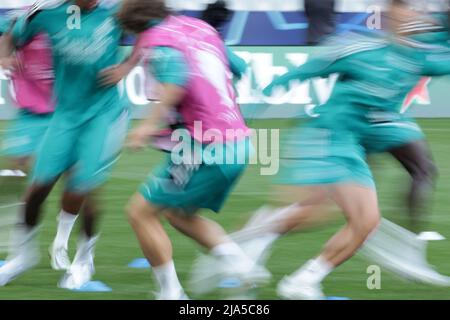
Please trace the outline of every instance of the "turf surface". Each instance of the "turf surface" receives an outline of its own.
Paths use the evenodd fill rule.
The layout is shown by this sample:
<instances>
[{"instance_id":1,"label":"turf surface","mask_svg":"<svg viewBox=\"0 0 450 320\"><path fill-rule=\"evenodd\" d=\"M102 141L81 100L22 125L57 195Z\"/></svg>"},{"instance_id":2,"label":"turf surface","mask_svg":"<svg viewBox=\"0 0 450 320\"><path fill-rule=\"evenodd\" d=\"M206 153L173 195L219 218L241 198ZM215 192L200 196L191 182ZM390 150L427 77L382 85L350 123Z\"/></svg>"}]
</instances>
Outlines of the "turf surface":
<instances>
[{"instance_id":1,"label":"turf surface","mask_svg":"<svg viewBox=\"0 0 450 320\"><path fill-rule=\"evenodd\" d=\"M102 207L101 236L96 252L96 262L97 272L94 280L101 280L114 290L109 293L76 293L56 288L56 284L61 274L50 269L47 250L55 233L58 199L61 189L59 185L55 190L46 205L45 214L40 240L42 259L39 266L0 290L0 299L151 299L156 286L149 271L129 268L127 264L142 254L124 214L124 206L151 169L162 158L159 153L148 150L137 153L124 152L114 171L112 179L105 187L102 194ZM450 299L450 290L446 288L438 288L406 282L386 272L382 272L381 290L368 290L366 284L368 276L366 272L369 263L356 256L333 272L324 283L324 289L327 295L348 297L352 299ZM434 198L434 208L429 229L439 232L449 240L433 242L429 244L429 260L443 273L450 274L450 209L450 146L448 139L450 135L450 120L440 119L438 120L424 120L420 122L429 139L440 174ZM343 221L339 220L325 228L291 236L281 239L276 245L268 266L274 277L271 284L259 290L258 297L264 299L276 299L275 286L282 276L295 270L308 259L315 255L325 242L341 225ZM259 175L259 167L251 166L233 193L221 215L207 215L223 224L227 230L231 231L243 224L251 212L266 202L271 191L270 178ZM406 213L401 202L409 177L387 156L377 156L372 163L376 175L383 215L402 224ZM173 241L176 266L182 282L186 283L190 267L198 252L198 248L194 243L166 226ZM253 121L253 126L277 128L286 124L277 121ZM77 237L73 236L71 242L71 254L73 255ZM0 129L5 129L5 123L0 123ZM219 294L211 298L220 298Z\"/></svg>"}]
</instances>

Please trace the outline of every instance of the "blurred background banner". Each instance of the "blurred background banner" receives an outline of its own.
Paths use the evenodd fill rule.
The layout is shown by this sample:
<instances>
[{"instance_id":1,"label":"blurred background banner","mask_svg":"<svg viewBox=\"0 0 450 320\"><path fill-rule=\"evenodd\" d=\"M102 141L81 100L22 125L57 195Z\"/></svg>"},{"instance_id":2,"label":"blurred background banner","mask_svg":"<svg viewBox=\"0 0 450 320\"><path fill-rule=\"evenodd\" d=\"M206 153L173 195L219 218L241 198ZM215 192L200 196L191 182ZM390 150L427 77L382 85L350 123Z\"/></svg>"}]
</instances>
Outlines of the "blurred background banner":
<instances>
[{"instance_id":1,"label":"blurred background banner","mask_svg":"<svg viewBox=\"0 0 450 320\"><path fill-rule=\"evenodd\" d=\"M261 89L271 82L275 76L281 74L306 62L310 54L321 51L321 47L252 47L234 47L235 52L246 60L250 66L245 77L236 84L243 113L248 118L278 118L301 117L307 114L314 115L314 107L319 104L325 103L334 89L336 74L327 79L315 79L303 82L292 82L289 92L284 91L276 92L273 97L268 98L262 95ZM450 77L432 79L424 78L405 100L404 109L411 109L411 115L418 117L450 117L450 108L446 99L450 85ZM133 108L134 118L148 113L148 102L145 94L144 81L145 74L143 66L137 66L119 86L121 91L126 94ZM14 114L12 91L5 75L0 70L0 119L10 119ZM124 56L130 52L130 47L123 47Z\"/></svg>"},{"instance_id":2,"label":"blurred background banner","mask_svg":"<svg viewBox=\"0 0 450 320\"><path fill-rule=\"evenodd\" d=\"M243 0L226 0L230 8L237 11L304 11L304 0ZM340 12L364 12L369 5L378 5L385 8L389 0L336 0L336 10ZM173 10L192 10L199 11L204 10L209 3L215 2L215 0L166 0L166 2ZM15 8L32 4L37 0L0 0L0 8ZM409 0L415 4L420 4L430 10L439 10L445 1L446 0ZM314 0L318 2L322 0Z\"/></svg>"},{"instance_id":3,"label":"blurred background banner","mask_svg":"<svg viewBox=\"0 0 450 320\"><path fill-rule=\"evenodd\" d=\"M286 0L282 1L276 0L228 0L229 7L234 11L231 20L223 29L223 35L228 45L255 46L295 46L308 44L308 20L304 9L308 6L316 6L321 1L315 0ZM383 10L386 6L387 0L334 0L334 10L336 14L336 31L341 32L351 29L366 29L366 19L376 11ZM174 10L191 16L198 17L207 4L216 0L167 0L168 5ZM9 10L29 5L35 0L0 0L0 14L4 14ZM415 0L413 5L419 8L423 7L433 11L440 10L444 0ZM124 45L130 45L134 43L134 38L125 38ZM331 3L332 0L325 0Z\"/></svg>"},{"instance_id":4,"label":"blurred background banner","mask_svg":"<svg viewBox=\"0 0 450 320\"><path fill-rule=\"evenodd\" d=\"M234 12L232 18L223 30L223 35L229 45L233 45L235 50L248 62L250 67L246 77L236 84L243 113L248 118L275 118L300 117L306 114L314 115L313 111L315 106L326 102L334 87L335 76L328 79L316 79L302 83L294 83L288 92L280 92L273 98L262 97L261 91L274 77L302 64L308 59L308 55L321 50L320 47L311 47L306 44L316 44L318 39L310 39L317 33L327 34L335 29L337 33L355 29L368 30L368 17L385 9L388 0L245 0L227 0L228 5ZM425 79L419 83L417 88L406 98L404 108L411 109L412 115L418 117L450 117L450 112L444 95L450 84L450 77L440 79ZM148 102L144 93L144 68L137 66L121 84L121 90L129 99L133 107L134 116L139 117L147 112ZM14 115L13 100L6 76L0 71L0 119L9 119ZM198 17L206 5L216 0L166 0L171 8L182 13ZM446 0L413 0L412 5L419 10L439 11L444 9ZM0 0L0 14L7 14L10 10L32 4L35 0ZM329 12L334 8L335 16L331 12L328 26L312 26L314 17L322 18L314 13L322 11L326 8ZM129 37L124 39L123 55L127 55L135 40ZM307 22L309 17L311 25Z\"/></svg>"}]
</instances>

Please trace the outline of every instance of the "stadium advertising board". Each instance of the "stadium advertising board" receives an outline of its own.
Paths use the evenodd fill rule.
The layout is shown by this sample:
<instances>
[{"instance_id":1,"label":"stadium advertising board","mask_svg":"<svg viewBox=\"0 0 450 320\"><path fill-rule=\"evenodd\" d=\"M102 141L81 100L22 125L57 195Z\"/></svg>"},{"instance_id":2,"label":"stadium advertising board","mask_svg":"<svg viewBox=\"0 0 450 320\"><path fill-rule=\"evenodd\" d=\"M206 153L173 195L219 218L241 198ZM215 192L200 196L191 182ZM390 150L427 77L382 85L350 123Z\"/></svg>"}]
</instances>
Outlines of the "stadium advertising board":
<instances>
[{"instance_id":1,"label":"stadium advertising board","mask_svg":"<svg viewBox=\"0 0 450 320\"><path fill-rule=\"evenodd\" d=\"M242 80L236 83L236 87L239 94L239 99L244 115L248 118L274 118L301 117L307 114L314 115L314 107L327 101L333 91L336 79L336 74L327 79L314 79L300 83L296 81L292 82L288 91L281 89L271 97L265 97L261 92L264 87L272 81L275 76L282 74L289 69L297 67L306 62L309 56L321 50L319 47L312 48L306 47L234 47L235 52L248 62L249 66L247 73ZM419 82L416 88L405 98L404 109L410 109L413 115L419 117L450 117L450 111L445 98L450 86L450 76L436 79L425 78ZM151 88L146 88L145 73L144 65L136 67L119 85L119 90L127 96L133 108L134 117L139 117L147 112L149 103L147 99L148 92L152 92ZM12 87L4 73L0 71L0 119L10 119L14 114L13 102L14 100ZM123 47L124 57L130 51L130 47Z\"/></svg>"}]
</instances>

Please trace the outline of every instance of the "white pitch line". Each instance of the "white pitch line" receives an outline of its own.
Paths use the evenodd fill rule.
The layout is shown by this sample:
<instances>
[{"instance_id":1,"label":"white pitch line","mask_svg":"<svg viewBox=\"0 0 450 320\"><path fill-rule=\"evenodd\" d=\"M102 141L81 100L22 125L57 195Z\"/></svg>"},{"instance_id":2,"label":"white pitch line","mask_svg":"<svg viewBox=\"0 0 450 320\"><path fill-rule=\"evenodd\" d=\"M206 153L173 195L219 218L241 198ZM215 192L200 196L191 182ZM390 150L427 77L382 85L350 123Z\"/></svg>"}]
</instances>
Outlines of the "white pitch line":
<instances>
[{"instance_id":1,"label":"white pitch line","mask_svg":"<svg viewBox=\"0 0 450 320\"><path fill-rule=\"evenodd\" d=\"M428 132L449 132L450 130L450 129L444 128L431 128L423 130L425 133Z\"/></svg>"},{"instance_id":2,"label":"white pitch line","mask_svg":"<svg viewBox=\"0 0 450 320\"><path fill-rule=\"evenodd\" d=\"M26 203L21 202L23 203L17 203L8 205L0 206L0 209L8 208L12 207L21 206L19 205L23 205Z\"/></svg>"}]
</instances>

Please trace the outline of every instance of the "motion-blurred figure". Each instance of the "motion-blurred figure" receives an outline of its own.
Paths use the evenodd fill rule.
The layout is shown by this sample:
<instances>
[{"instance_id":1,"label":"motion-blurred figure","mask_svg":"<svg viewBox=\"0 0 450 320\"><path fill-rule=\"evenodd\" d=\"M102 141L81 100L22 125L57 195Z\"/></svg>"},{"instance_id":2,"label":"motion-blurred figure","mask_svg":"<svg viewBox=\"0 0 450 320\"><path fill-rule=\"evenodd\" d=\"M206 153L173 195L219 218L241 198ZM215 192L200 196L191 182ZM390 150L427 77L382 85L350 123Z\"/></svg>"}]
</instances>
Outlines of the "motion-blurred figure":
<instances>
[{"instance_id":1,"label":"motion-blurred figure","mask_svg":"<svg viewBox=\"0 0 450 320\"><path fill-rule=\"evenodd\" d=\"M102 87L99 81L99 71L108 68L118 63L118 53L121 31L114 18L118 7L111 4L99 5L96 0L76 0L75 3L81 10L82 25L80 30L73 31L68 24L67 11L72 2L54 0L39 2L18 20L11 33L2 43L1 53L5 56L10 56L16 47L20 52L35 41L37 36L44 35L51 45L52 60L54 64L55 82L53 92L55 111L37 153L30 186L26 194L24 213L13 238L13 251L4 266L0 268L0 285L5 285L24 272L36 265L39 260L39 252L36 238L42 205L61 175L67 174L68 178L64 197L71 206L70 212L79 212L83 204L94 196L95 191L105 182L113 165L117 160L126 133L128 121L128 113L125 103L114 86ZM97 239L95 225L98 210L91 203L83 209L83 230L74 260L59 283L60 287L70 289L80 288L84 284L89 281L94 273L94 249ZM39 107L48 109L52 106L44 103ZM30 67L26 58L24 68ZM19 99L26 99L23 92ZM82 19L88 14L91 19ZM46 70L48 78L51 70ZM62 268L66 265L56 265Z\"/></svg>"},{"instance_id":2,"label":"motion-blurred figure","mask_svg":"<svg viewBox=\"0 0 450 320\"><path fill-rule=\"evenodd\" d=\"M26 180L41 142L51 121L54 109L53 88L54 76L49 39L44 32L36 36L28 43L19 49L12 55L0 60L0 66L11 73L11 79L19 112L7 132L6 137L2 142L1 154L8 159L8 172L16 172L15 177L3 177L4 183L2 190L3 198L8 193L21 200L25 187ZM71 264L68 254L68 241L79 212L74 211L80 204L72 203L70 194L65 193L61 201L62 208L58 218L57 234L50 249L51 265L54 270L67 270ZM11 20L7 25L10 29L13 24ZM20 14L24 14L24 10L17 11ZM90 206L87 202L84 206ZM11 212L16 211L10 208Z\"/></svg>"},{"instance_id":3,"label":"motion-blurred figure","mask_svg":"<svg viewBox=\"0 0 450 320\"><path fill-rule=\"evenodd\" d=\"M317 45L322 41L324 37L330 35L334 33L336 28L335 0L304 0L305 15L307 16L309 24L307 38L307 45Z\"/></svg>"},{"instance_id":4,"label":"motion-blurred figure","mask_svg":"<svg viewBox=\"0 0 450 320\"><path fill-rule=\"evenodd\" d=\"M450 68L445 58L449 51L445 48L432 46L399 36L399 24L410 24L417 14L406 9L401 1L394 1L390 12L392 20L398 24L392 28L396 35L391 43L387 38L364 34L353 34L351 38L338 38L342 48L332 47L326 54L312 59L298 69L290 72L275 80L265 91L269 95L277 86L288 87L291 80L304 80L315 77L323 77L337 72L340 76L334 91L328 102L314 110L318 117L310 119L305 126L294 129L283 146L281 165L282 169L278 182L287 186L280 190L282 195L296 197L294 205L276 210L262 208L251 220L244 229L233 236L253 259L264 263L272 243L282 235L306 227L320 217L322 207L327 207L330 200L343 210L347 223L327 244L319 256L307 263L293 274L284 278L278 285L278 294L285 299L320 299L324 297L320 287L322 280L336 267L350 258L376 230L380 222L377 197L371 172L365 159L366 153L362 139L372 124L370 120L374 111L386 115L398 115L404 98L417 83L422 75L433 75L448 74ZM450 285L449 278L439 274L426 263L423 256L418 258L420 265L403 260L392 261L395 255L383 256L384 265L395 264L396 268L413 279L439 285ZM395 244L387 240L381 247L385 251ZM432 59L430 54L438 54L440 59ZM405 245L404 236L399 242Z\"/></svg>"},{"instance_id":5,"label":"motion-blurred figure","mask_svg":"<svg viewBox=\"0 0 450 320\"><path fill-rule=\"evenodd\" d=\"M224 230L217 223L197 215L201 209L209 209L216 212L220 211L229 193L246 168L245 164L211 162L204 151L213 146L233 159L241 151L245 157L251 147L248 135L249 131L245 124L237 106L224 44L216 30L201 20L170 14L162 0L126 0L118 17L126 30L140 35L140 46L151 50L146 62L153 75L161 85L160 103L155 105L151 115L130 133L129 142L130 148L141 148L147 146L149 137L159 132L161 124L166 124L167 114L175 110L181 117L185 126L183 140L184 145L181 163L174 160L178 152L174 149L160 168L154 172L130 201L128 208L129 219L146 257L151 264L153 272L160 288L157 299L185 299L186 295L178 279L172 255L172 245L159 219L162 215L178 230L209 250L215 258L227 267L228 275L237 277L245 281L252 281L265 277L266 273L254 264L233 241L228 238ZM224 137L223 143L215 142L204 133L212 130ZM199 275L198 282L214 280L207 269ZM200 159L195 160L191 147L199 151ZM193 129L200 124L201 128Z\"/></svg>"},{"instance_id":6,"label":"motion-blurred figure","mask_svg":"<svg viewBox=\"0 0 450 320\"><path fill-rule=\"evenodd\" d=\"M388 152L401 164L411 177L411 183L406 201L409 218L409 229L415 232L424 231L426 217L430 207L430 200L434 186L437 170L423 132L415 120L408 116L408 110L403 107L403 102L388 100L387 103L393 106L383 111L374 108L368 115L369 125L362 135L362 142L368 154ZM439 49L439 46L447 46L448 30L441 22L425 15L411 11L407 4L399 0L399 5L395 6L387 20L389 24L389 29L396 33L399 40L418 51L422 51L425 56L429 52L429 57L440 54L439 51L443 51L442 57L445 53L445 48ZM416 79L418 84L423 79ZM430 67L424 64L425 69ZM412 14L415 20L411 19Z\"/></svg>"},{"instance_id":7,"label":"motion-blurred figure","mask_svg":"<svg viewBox=\"0 0 450 320\"><path fill-rule=\"evenodd\" d=\"M387 101L386 107L392 106L383 112L374 109L368 116L369 125L362 136L362 142L368 153L388 152L400 163L411 176L411 183L407 198L407 211L409 215L409 231L387 220L383 220L377 232L364 246L362 253L379 264L407 278L439 285L446 285L449 280L436 273L427 262L426 255L426 240L413 232L424 231L428 216L431 209L430 202L437 170L435 166L424 134L415 120L407 116L407 111L402 104L394 101ZM435 17L412 11L408 1L395 1L388 19L389 27L396 35L396 41L418 52L422 59L418 61L421 65L420 73L429 76L445 74L448 70L447 66L450 60L450 54L448 42L449 36L449 15L445 14ZM425 79L421 78L416 80L420 83Z\"/></svg>"}]
</instances>

